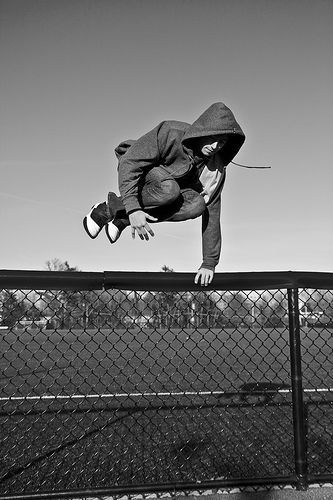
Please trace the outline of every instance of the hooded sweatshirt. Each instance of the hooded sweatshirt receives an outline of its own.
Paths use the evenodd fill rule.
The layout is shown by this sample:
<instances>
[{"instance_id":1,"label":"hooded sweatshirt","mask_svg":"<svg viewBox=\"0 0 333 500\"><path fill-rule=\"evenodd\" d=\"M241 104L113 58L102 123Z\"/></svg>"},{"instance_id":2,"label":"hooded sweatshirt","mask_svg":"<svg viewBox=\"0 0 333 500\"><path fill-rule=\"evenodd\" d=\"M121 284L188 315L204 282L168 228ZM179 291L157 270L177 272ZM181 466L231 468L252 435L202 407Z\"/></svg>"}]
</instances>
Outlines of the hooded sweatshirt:
<instances>
[{"instance_id":1,"label":"hooded sweatshirt","mask_svg":"<svg viewBox=\"0 0 333 500\"><path fill-rule=\"evenodd\" d=\"M214 270L220 258L221 244L220 212L221 200L221 192L225 181L226 167L235 157L245 140L245 136L230 109L224 103L213 103L193 124L171 120L163 121L152 130L135 141L131 140L122 142L115 151L119 160L118 171L119 190L126 210L128 214L138 210L142 210L138 197L138 191L139 181L145 173L155 166L162 166L177 180L185 176L190 172L196 173L203 185L202 194L207 204L206 208L202 216L202 241L203 261L201 267ZM213 136L227 135L227 140L223 147L211 158L204 157L197 146L198 138Z\"/></svg>"}]
</instances>

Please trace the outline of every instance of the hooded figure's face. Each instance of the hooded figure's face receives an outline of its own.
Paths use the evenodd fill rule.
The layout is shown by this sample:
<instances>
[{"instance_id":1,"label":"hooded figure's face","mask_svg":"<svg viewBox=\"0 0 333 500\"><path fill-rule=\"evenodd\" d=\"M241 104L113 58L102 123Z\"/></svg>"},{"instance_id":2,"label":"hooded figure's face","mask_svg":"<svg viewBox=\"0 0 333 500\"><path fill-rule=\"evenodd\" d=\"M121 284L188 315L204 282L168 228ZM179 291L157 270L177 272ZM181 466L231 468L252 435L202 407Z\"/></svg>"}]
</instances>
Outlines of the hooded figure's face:
<instances>
[{"instance_id":1,"label":"hooded figure's face","mask_svg":"<svg viewBox=\"0 0 333 500\"><path fill-rule=\"evenodd\" d=\"M196 156L203 158L209 158L217 153L216 156L220 158L221 163L225 166L235 157L245 140L245 136L243 132L230 109L224 104L220 102L213 104L200 115L188 128L184 134L182 141L183 146L191 151ZM223 137L223 143L219 142Z\"/></svg>"},{"instance_id":2,"label":"hooded figure's face","mask_svg":"<svg viewBox=\"0 0 333 500\"><path fill-rule=\"evenodd\" d=\"M208 136L197 139L197 147L202 155L206 157L212 157L217 151L221 150L226 143L228 139L227 135L220 136Z\"/></svg>"}]
</instances>

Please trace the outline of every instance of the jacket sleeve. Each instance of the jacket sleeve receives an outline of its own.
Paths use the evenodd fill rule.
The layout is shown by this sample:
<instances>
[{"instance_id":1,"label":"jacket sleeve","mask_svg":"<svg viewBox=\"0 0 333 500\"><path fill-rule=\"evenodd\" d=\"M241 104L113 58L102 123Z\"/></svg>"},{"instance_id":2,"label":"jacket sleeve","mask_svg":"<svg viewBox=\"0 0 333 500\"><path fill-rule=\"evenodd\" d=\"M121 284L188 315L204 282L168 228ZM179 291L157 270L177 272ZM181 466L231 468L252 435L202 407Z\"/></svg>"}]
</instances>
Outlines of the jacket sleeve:
<instances>
[{"instance_id":1,"label":"jacket sleeve","mask_svg":"<svg viewBox=\"0 0 333 500\"><path fill-rule=\"evenodd\" d=\"M158 140L158 135L161 124L152 130L138 139L119 160L118 173L118 178L119 190L127 213L137 210L142 208L139 202L138 195L138 187L140 180L144 174L152 167L160 164L160 154Z\"/></svg>"},{"instance_id":2,"label":"jacket sleeve","mask_svg":"<svg viewBox=\"0 0 333 500\"><path fill-rule=\"evenodd\" d=\"M221 202L221 194L219 194L206 208L202 216L202 245L203 261L200 268L204 268L214 270L219 261L221 250L221 226L220 222Z\"/></svg>"}]
</instances>

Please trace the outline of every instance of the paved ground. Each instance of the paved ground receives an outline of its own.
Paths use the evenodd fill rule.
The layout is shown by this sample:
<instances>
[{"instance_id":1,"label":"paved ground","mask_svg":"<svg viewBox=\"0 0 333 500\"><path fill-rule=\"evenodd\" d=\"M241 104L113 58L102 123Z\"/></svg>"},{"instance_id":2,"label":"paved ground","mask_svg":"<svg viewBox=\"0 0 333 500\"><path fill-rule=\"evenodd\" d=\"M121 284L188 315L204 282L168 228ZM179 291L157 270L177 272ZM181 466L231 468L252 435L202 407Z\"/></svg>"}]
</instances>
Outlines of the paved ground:
<instances>
[{"instance_id":1,"label":"paved ground","mask_svg":"<svg viewBox=\"0 0 333 500\"><path fill-rule=\"evenodd\" d=\"M201 496L203 500L333 500L333 487L311 487L306 491L297 491L290 488L286 488L282 490L276 490L256 492L245 492L225 493ZM198 500L200 496L190 496L178 497L177 500L183 499L184 500Z\"/></svg>"},{"instance_id":2,"label":"paved ground","mask_svg":"<svg viewBox=\"0 0 333 500\"><path fill-rule=\"evenodd\" d=\"M270 491L248 492L241 492L237 491L223 492L216 494L199 494L185 495L180 493L175 495L167 493L162 493L158 495L154 494L124 496L119 500L165 500L169 499L176 500L333 500L333 487L332 485L320 487L315 485L310 487L307 491L298 491L290 487L287 487L281 490L279 489L275 489ZM79 499L82 500L113 500L117 497L91 497Z\"/></svg>"}]
</instances>

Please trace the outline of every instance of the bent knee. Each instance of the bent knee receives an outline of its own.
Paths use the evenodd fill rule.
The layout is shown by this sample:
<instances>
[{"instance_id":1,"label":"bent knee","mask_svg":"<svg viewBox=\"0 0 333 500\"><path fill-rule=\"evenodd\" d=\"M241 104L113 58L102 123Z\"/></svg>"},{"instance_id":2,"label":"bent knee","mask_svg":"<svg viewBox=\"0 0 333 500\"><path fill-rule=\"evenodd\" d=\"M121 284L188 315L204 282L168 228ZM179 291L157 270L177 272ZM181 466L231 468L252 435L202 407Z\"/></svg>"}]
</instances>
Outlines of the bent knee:
<instances>
[{"instance_id":1,"label":"bent knee","mask_svg":"<svg viewBox=\"0 0 333 500\"><path fill-rule=\"evenodd\" d=\"M162 189L164 197L164 202L165 204L169 204L177 200L180 195L180 189L178 184L175 180L171 179L166 179L161 182Z\"/></svg>"}]
</instances>

